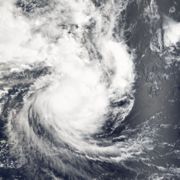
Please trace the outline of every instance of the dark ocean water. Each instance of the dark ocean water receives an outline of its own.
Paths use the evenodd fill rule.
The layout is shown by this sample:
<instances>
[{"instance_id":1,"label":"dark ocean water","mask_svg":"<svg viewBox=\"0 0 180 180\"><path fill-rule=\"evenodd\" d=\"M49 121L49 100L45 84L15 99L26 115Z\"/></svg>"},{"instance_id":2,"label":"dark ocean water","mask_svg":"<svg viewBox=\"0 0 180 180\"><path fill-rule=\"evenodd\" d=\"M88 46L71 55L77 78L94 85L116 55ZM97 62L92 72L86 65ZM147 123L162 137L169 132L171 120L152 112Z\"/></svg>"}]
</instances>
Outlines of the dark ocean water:
<instances>
[{"instance_id":1,"label":"dark ocean water","mask_svg":"<svg viewBox=\"0 0 180 180\"><path fill-rule=\"evenodd\" d=\"M84 94L75 78L75 89L71 88L73 81L67 85L62 81L63 85L57 88L56 83L61 81L52 75L56 73L61 77L61 69L57 73L56 67L61 68L66 72L63 68L66 64L52 66L44 61L22 62L0 60L0 88L1 92L0 101L1 106L0 117L0 179L70 179L125 180L146 180L163 180L180 179L180 90L180 62L179 58L180 46L180 34L175 33L176 43L167 43L166 23L171 22L180 23L180 1L176 0L126 0L120 3L120 1L92 0L93 5L89 5L90 12L85 12L91 14L91 6L96 9L104 17L101 29L98 31L99 24L98 13L94 15L89 24L85 26L85 31L78 31L84 18L81 14L77 17L83 19L76 23L69 21L69 13L78 11L88 1L73 1L71 8L65 0L59 6L58 1L38 0L31 1L25 0L15 0L13 7L18 9L17 16L25 17L27 22L32 26L31 33L42 33L44 37L48 37L48 43L52 43L51 48L57 47L61 52L67 41L62 41L62 48L58 43L65 36L63 29L79 42L87 49L90 61L99 61L106 67L106 60L103 64L103 59L106 59L106 51L112 47L112 52L125 49L116 49L116 45L110 47L111 43L105 49L99 50L101 46L96 40L100 37L105 38L105 45L109 38L103 34L112 33L112 37L118 42L124 41L127 50L133 57L134 71L128 67L122 77L128 78L128 73L134 73L134 81L130 82L131 86L127 85L121 96L116 91L116 86L122 79L116 79L113 93L118 95L113 97L108 108L108 113L100 128L96 129L100 120L94 122L95 115L105 107L100 103L105 96L101 96L104 92L101 87L94 90L85 89L89 98L94 92L93 102L87 98L83 106L77 106L82 108L87 106L88 111L83 114L87 122L72 123L68 118L70 113L74 121L81 117L68 107L76 107L73 100L80 98L67 93L79 92ZM114 67L106 72L101 81L107 81L107 88L111 87L113 77L118 71ZM96 69L86 76L85 71L89 73L89 69L82 71L85 81L90 83L93 88L96 81L96 77L92 82L86 78L99 75ZM72 40L72 46L64 50L70 55L77 51L76 45ZM83 78L79 66L75 66L75 74L73 68L69 70L75 76ZM0 42L4 43L5 50L9 47L0 36ZM115 20L111 17L114 10L118 14ZM52 96L62 89L61 95ZM55 6L57 15L52 16ZM26 28L18 21L20 28ZM54 25L60 31L54 32ZM31 50L30 57L36 57ZM116 22L111 30L111 22ZM83 53L79 56L82 58L87 55ZM8 6L2 6L5 12ZM89 107L89 101L95 108ZM34 49L38 48L35 40ZM8 54L19 53L18 50ZM60 59L65 55L58 54ZM81 109L77 107L76 111L81 112ZM58 24L58 18L63 20ZM66 55L65 61L70 61ZM63 121L60 117L64 118L68 121ZM35 19L40 16L39 22ZM51 117L51 108L54 110ZM83 38L78 37L83 33ZM42 56L45 60L47 55ZM123 73L123 68L119 70ZM12 28L8 25L7 29ZM72 66L68 64L67 68ZM116 53L119 58L120 54ZM35 21L37 26L33 24ZM11 69L19 69L14 71ZM131 81L130 77L127 81ZM93 113L89 112L89 108ZM93 121L90 125L89 121Z\"/></svg>"}]
</instances>

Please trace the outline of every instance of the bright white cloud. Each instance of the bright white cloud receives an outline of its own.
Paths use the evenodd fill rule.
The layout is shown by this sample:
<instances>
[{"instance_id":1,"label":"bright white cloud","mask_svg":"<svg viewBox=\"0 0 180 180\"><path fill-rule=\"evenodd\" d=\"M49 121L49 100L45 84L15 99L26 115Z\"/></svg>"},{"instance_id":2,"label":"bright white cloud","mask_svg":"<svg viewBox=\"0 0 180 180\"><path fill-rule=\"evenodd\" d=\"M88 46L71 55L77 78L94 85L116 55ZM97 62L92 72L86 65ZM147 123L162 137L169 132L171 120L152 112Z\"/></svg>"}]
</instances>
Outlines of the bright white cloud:
<instances>
[{"instance_id":1,"label":"bright white cloud","mask_svg":"<svg viewBox=\"0 0 180 180\"><path fill-rule=\"evenodd\" d=\"M164 24L164 37L165 45L167 46L176 45L176 43L180 41L180 23L168 17L165 17Z\"/></svg>"}]
</instances>

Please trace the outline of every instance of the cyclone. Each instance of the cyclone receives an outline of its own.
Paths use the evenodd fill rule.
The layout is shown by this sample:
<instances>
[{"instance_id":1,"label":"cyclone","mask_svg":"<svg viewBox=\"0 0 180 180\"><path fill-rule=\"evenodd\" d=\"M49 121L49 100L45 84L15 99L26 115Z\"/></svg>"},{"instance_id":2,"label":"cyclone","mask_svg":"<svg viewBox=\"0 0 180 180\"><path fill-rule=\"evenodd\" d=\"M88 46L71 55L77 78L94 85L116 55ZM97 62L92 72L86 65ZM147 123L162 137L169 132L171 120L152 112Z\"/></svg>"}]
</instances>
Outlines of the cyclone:
<instances>
[{"instance_id":1,"label":"cyclone","mask_svg":"<svg viewBox=\"0 0 180 180\"><path fill-rule=\"evenodd\" d=\"M179 157L180 152L179 129L179 66L179 23L178 2L174 0L100 0L5 0L0 0L0 179L35 180L45 179L62 180L124 180L180 179Z\"/></svg>"},{"instance_id":2,"label":"cyclone","mask_svg":"<svg viewBox=\"0 0 180 180\"><path fill-rule=\"evenodd\" d=\"M14 153L20 152L19 164L27 162L27 153L32 153L32 156L37 156L33 153L37 152L51 163L52 168L58 169L62 169L62 173L73 173L74 175L83 176L87 170L82 169L79 171L76 169L75 164L83 163L87 166L88 159L97 159L100 161L112 161L123 155L118 151L120 144L111 142L114 137L113 132L125 118L131 110L134 102L133 93L133 85L135 78L133 59L133 53L130 53L121 36L114 36L114 33L120 13L119 9L123 9L125 4L112 1L103 3L96 7L93 1L80 0L71 2L64 0L62 1L48 1L48 6L36 9L30 14L26 14L22 9L17 6L17 2L13 1L6 1L1 3L1 27L6 50L1 47L1 59L8 66L13 64L12 72L22 71L27 68L31 70L42 64L43 67L48 69L44 75L37 78L29 85L27 92L23 94L21 106L14 107L9 111L8 122L6 129ZM17 1L23 7L28 7L28 1ZM106 133L106 123L110 124L111 131ZM4 26L3 17L8 18L7 26Z\"/></svg>"}]
</instances>

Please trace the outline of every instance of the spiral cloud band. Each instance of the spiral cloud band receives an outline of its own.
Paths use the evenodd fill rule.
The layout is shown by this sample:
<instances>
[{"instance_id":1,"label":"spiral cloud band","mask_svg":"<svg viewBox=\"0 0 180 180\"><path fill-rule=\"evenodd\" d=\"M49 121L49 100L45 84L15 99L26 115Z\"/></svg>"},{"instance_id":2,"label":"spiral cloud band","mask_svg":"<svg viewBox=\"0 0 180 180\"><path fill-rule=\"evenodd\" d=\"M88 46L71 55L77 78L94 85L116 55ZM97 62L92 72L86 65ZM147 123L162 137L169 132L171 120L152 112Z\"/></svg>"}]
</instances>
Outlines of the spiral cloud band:
<instances>
[{"instance_id":1,"label":"spiral cloud band","mask_svg":"<svg viewBox=\"0 0 180 180\"><path fill-rule=\"evenodd\" d=\"M124 142L114 141L113 143L113 138L118 138L113 135L114 130L119 126L131 110L134 102L133 93L133 85L135 77L133 57L120 35L115 35L114 32L122 30L118 23L120 16L120 12L127 4L113 0L101 3L97 6L93 1L85 0L74 0L70 1L66 0L59 1L57 0L49 1L34 8L33 12L28 12L29 1L21 0L17 1L11 0L0 2L0 52L1 62L10 68L11 73L22 72L26 70L32 71L38 68L40 64L47 69L46 73L31 80L28 88L21 92L22 99L20 104L15 106L10 110L8 118L8 124L6 129L13 152L19 154L20 164L24 164L30 161L27 156L31 151L31 157L37 156L41 159L46 158L46 160L52 168L61 169L62 173L72 173L82 177L88 167L88 160L91 159L102 161L118 161L131 155L131 153L140 147L131 146ZM75 164L84 164L84 169L76 169ZM107 133L106 129L107 124L111 130ZM121 148L123 142L125 149Z\"/></svg>"}]
</instances>

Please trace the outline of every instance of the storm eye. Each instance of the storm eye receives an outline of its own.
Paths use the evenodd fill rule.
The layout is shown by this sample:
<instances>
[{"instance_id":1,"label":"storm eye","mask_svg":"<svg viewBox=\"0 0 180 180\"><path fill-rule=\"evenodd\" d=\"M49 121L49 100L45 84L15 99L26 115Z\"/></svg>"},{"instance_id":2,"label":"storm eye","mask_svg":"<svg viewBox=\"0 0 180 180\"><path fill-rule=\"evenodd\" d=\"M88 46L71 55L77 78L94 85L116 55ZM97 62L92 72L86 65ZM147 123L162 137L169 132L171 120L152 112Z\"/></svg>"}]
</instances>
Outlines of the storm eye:
<instances>
[{"instance_id":1,"label":"storm eye","mask_svg":"<svg viewBox=\"0 0 180 180\"><path fill-rule=\"evenodd\" d=\"M169 17L176 21L180 22L180 10L179 12L180 5L180 1L178 0L157 0L157 3L159 7L160 12L164 15L168 16Z\"/></svg>"}]
</instances>

